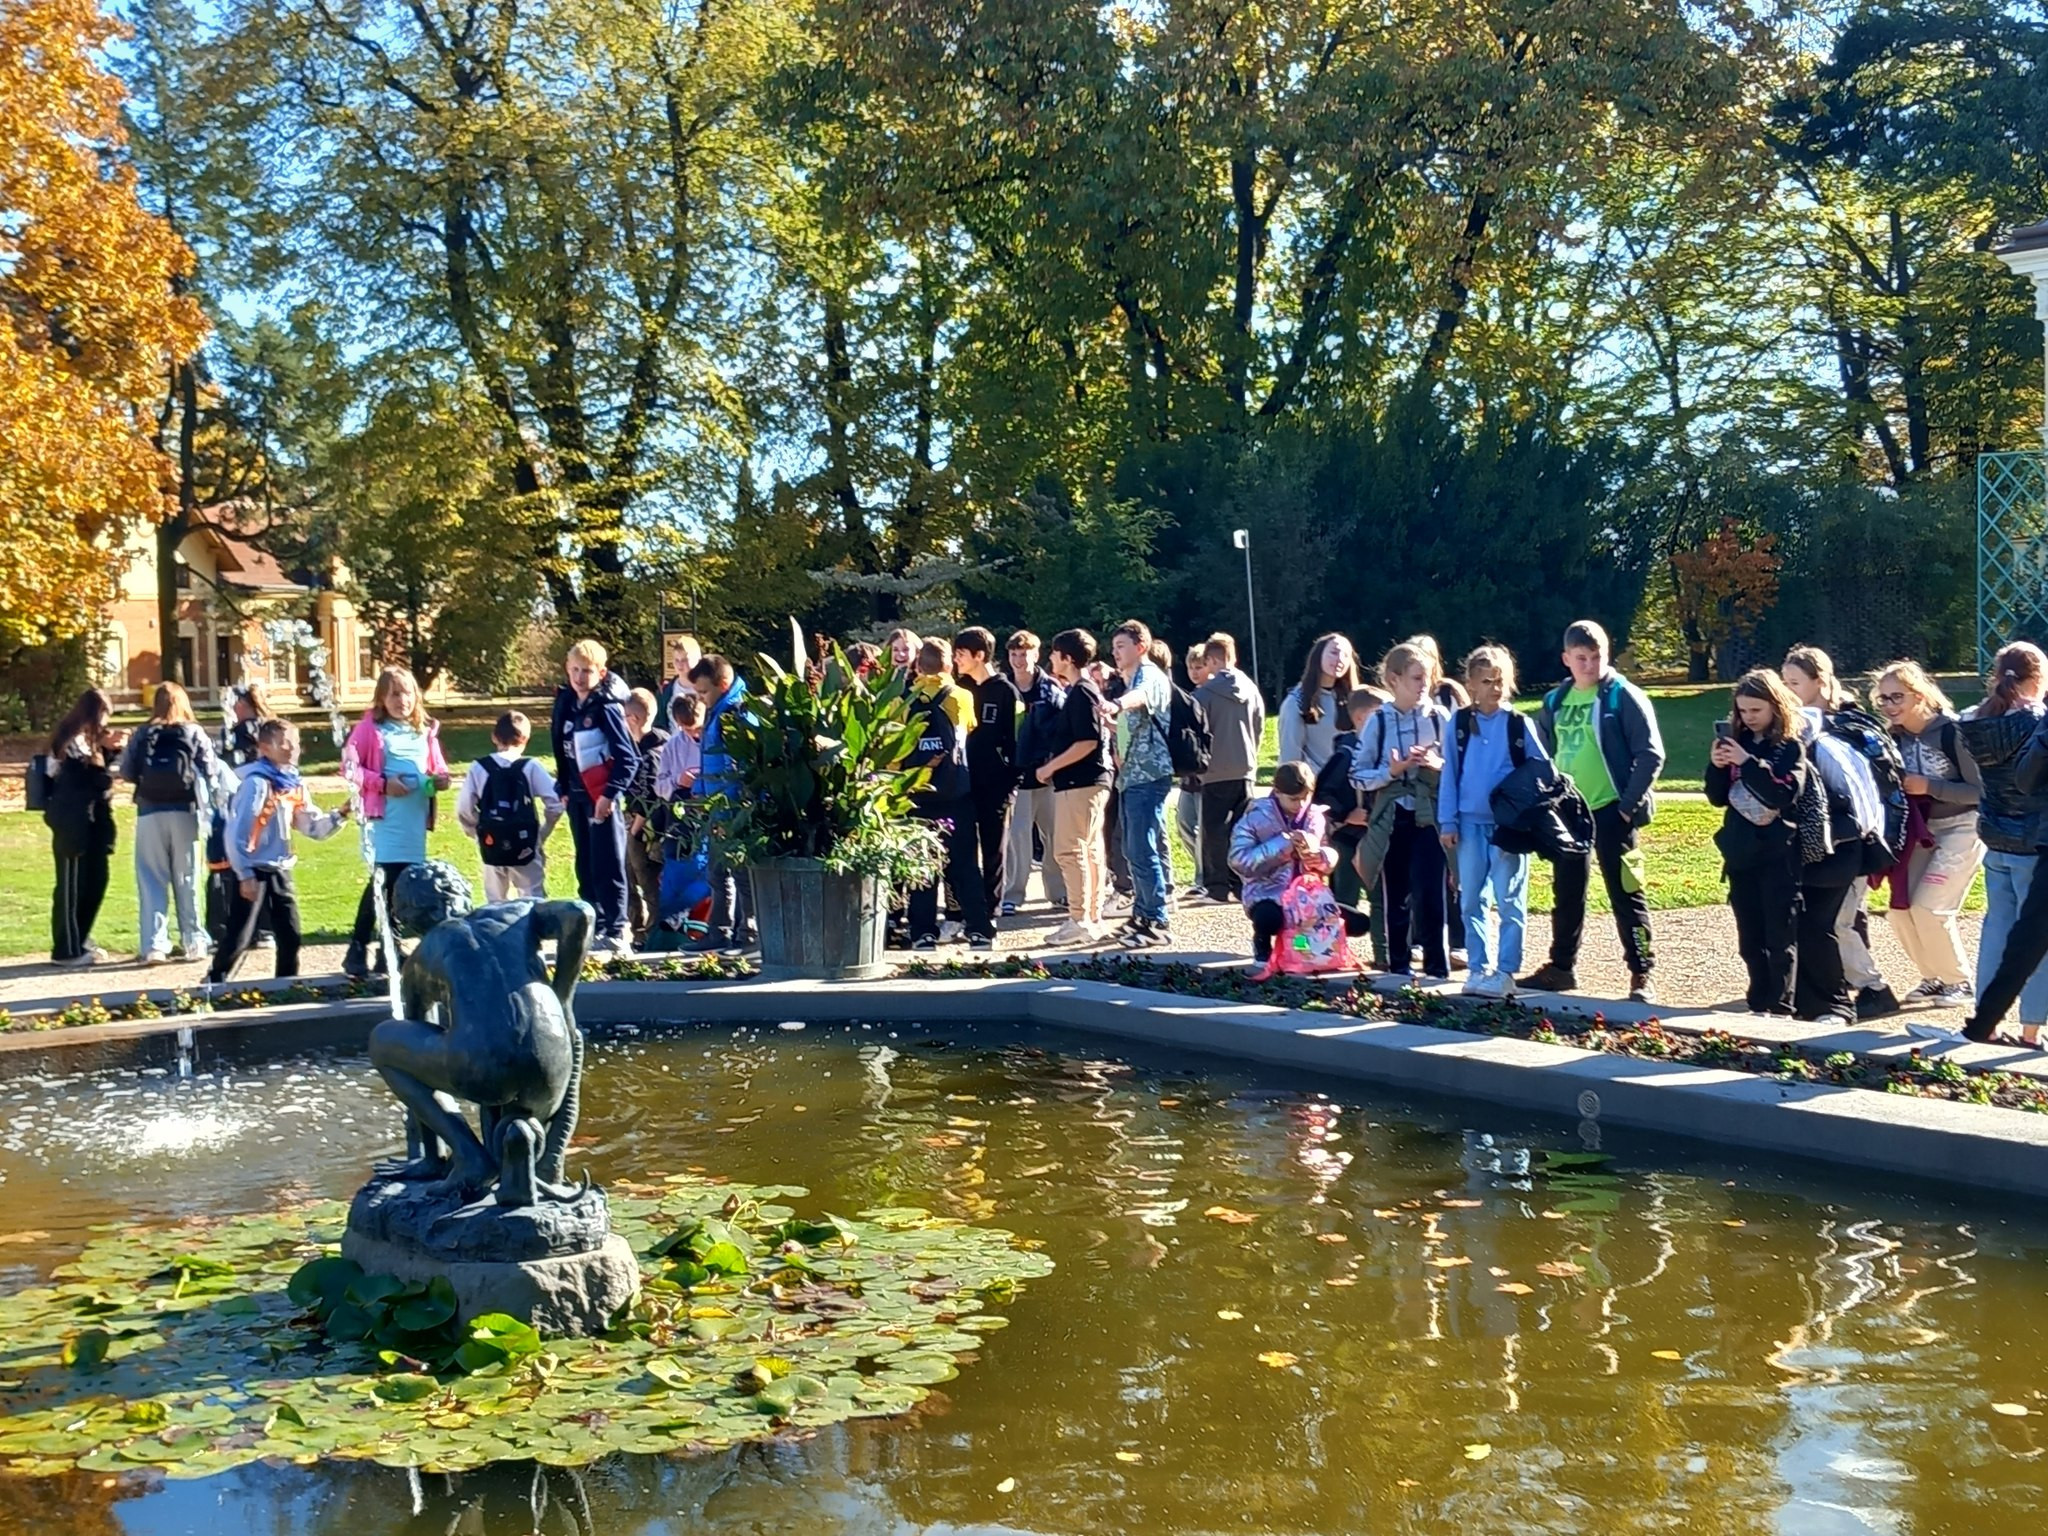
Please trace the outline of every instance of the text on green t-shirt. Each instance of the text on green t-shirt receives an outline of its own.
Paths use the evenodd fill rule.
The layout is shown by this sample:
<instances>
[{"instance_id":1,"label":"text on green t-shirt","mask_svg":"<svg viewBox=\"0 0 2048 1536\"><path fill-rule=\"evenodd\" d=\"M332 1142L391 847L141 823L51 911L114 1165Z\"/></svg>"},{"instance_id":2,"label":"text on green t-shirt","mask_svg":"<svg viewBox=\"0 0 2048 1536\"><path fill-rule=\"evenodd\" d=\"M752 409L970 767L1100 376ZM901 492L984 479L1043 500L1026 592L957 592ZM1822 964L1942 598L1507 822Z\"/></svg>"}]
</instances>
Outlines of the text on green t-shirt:
<instances>
[{"instance_id":1,"label":"text on green t-shirt","mask_svg":"<svg viewBox=\"0 0 2048 1536\"><path fill-rule=\"evenodd\" d=\"M1573 688L1566 693L1555 712L1555 757L1559 768L1571 777L1590 810L1617 802L1618 794L1601 749L1595 725L1596 688Z\"/></svg>"}]
</instances>

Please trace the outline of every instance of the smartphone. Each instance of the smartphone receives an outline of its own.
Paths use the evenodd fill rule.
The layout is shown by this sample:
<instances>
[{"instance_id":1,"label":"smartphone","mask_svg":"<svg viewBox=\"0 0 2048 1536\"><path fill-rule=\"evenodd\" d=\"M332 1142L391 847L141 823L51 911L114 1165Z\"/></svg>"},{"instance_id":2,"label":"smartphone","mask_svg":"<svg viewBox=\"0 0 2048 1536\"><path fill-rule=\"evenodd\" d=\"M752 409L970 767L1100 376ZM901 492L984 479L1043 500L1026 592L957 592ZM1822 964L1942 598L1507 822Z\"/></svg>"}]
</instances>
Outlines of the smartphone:
<instances>
[{"instance_id":1,"label":"smartphone","mask_svg":"<svg viewBox=\"0 0 2048 1536\"><path fill-rule=\"evenodd\" d=\"M1714 722L1714 733L1717 739L1724 740L1732 739L1733 733L1732 723L1726 719L1721 719Z\"/></svg>"}]
</instances>

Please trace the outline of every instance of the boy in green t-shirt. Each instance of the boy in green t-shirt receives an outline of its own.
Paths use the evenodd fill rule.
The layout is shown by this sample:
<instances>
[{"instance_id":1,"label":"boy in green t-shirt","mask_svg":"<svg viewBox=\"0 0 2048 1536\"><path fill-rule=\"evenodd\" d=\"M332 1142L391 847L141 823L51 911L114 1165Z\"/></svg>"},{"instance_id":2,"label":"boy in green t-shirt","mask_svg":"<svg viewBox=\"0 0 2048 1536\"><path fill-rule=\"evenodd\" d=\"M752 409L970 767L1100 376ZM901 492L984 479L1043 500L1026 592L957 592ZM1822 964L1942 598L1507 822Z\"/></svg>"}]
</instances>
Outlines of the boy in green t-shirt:
<instances>
[{"instance_id":1,"label":"boy in green t-shirt","mask_svg":"<svg viewBox=\"0 0 2048 1536\"><path fill-rule=\"evenodd\" d=\"M1637 843L1637 829L1651 821L1654 805L1653 785L1666 759L1652 704L1642 691L1610 667L1608 634L1597 622L1580 619L1566 628L1561 656L1571 675L1545 695L1535 722L1558 767L1573 780L1595 817L1593 853L1555 861L1551 954L1548 963L1517 984L1522 989L1557 992L1577 990L1575 967L1582 940L1591 861L1598 860L1630 972L1631 1001L1654 1003L1651 976L1654 959L1642 854Z\"/></svg>"}]
</instances>

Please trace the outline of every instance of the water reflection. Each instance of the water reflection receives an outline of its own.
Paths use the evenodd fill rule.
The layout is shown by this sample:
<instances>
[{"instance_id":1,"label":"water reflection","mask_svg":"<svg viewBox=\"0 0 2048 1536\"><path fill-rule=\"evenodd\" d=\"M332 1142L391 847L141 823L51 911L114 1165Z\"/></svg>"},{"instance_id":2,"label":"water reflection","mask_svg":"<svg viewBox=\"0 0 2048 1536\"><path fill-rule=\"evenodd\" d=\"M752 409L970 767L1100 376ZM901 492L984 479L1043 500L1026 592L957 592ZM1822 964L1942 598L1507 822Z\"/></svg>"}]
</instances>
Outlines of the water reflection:
<instances>
[{"instance_id":1,"label":"water reflection","mask_svg":"<svg viewBox=\"0 0 2048 1536\"><path fill-rule=\"evenodd\" d=\"M697 1167L812 1188L817 1210L908 1203L1004 1225L1048 1246L1060 1269L1028 1290L962 1377L911 1421L849 1425L809 1441L686 1461L617 1460L574 1477L519 1466L452 1480L351 1467L247 1472L145 1491L42 1484L36 1501L0 1498L0 1528L105 1530L110 1505L129 1532L713 1531L1376 1532L1942 1532L2025 1524L2044 1510L2038 1280L2048 1238L2033 1224L1835 1185L1793 1189L1774 1171L1707 1166L1610 1135L1613 1167L1547 1168L1553 1153L1581 1150L1571 1128L1326 1095L1268 1078L1133 1056L1058 1037L934 1036L880 1024L847 1030L650 1032L594 1051L579 1153L602 1179ZM15 1231L0 1250L18 1282L69 1255L92 1222L259 1208L282 1194L347 1192L368 1156L397 1142L396 1116L359 1060L148 1077L105 1074L7 1084L0 1163Z\"/></svg>"}]
</instances>

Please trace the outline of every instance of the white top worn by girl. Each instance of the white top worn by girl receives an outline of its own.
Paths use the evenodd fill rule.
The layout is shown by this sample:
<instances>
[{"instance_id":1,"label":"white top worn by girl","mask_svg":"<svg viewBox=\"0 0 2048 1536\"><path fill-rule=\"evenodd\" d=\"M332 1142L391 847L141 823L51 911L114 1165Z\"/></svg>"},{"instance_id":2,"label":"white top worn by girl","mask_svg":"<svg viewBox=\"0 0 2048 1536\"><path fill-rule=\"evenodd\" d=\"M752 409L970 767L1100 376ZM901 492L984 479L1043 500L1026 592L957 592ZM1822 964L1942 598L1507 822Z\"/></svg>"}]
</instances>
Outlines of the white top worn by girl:
<instances>
[{"instance_id":1,"label":"white top worn by girl","mask_svg":"<svg viewBox=\"0 0 2048 1536\"><path fill-rule=\"evenodd\" d=\"M1448 715L1442 707L1426 697L1411 710L1401 711L1391 702L1381 704L1360 728L1358 746L1353 758L1352 782L1364 791L1375 792L1393 785L1397 804L1413 810L1417 792L1423 788L1409 769L1396 776L1391 766L1394 756L1412 757L1417 750L1433 745L1443 750Z\"/></svg>"}]
</instances>

